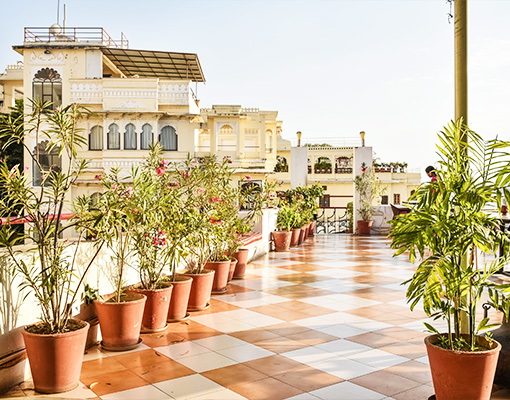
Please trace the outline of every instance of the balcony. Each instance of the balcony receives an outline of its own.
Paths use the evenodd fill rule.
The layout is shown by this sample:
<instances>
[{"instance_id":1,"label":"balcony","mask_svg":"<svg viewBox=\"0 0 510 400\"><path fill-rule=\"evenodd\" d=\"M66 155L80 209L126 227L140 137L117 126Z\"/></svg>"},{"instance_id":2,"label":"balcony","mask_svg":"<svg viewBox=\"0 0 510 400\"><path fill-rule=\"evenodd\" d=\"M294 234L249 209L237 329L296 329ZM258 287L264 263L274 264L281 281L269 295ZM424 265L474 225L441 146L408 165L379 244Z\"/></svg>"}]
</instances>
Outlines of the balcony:
<instances>
[{"instance_id":1,"label":"balcony","mask_svg":"<svg viewBox=\"0 0 510 400\"><path fill-rule=\"evenodd\" d=\"M105 78L101 79L83 79L70 81L71 88L70 101L80 104L98 104L109 110L123 110L156 111L162 106L188 106L191 112L198 114L198 108L195 101L195 97L189 81L182 81L160 80L156 78L148 78L140 79L134 78L128 79Z\"/></svg>"},{"instance_id":2,"label":"balcony","mask_svg":"<svg viewBox=\"0 0 510 400\"><path fill-rule=\"evenodd\" d=\"M97 44L108 47L121 48L129 48L129 42L122 32L120 40L114 40L103 28L97 27L61 27L57 25L53 25L50 27L28 27L24 28L24 43L42 43L75 42L91 44Z\"/></svg>"}]
</instances>

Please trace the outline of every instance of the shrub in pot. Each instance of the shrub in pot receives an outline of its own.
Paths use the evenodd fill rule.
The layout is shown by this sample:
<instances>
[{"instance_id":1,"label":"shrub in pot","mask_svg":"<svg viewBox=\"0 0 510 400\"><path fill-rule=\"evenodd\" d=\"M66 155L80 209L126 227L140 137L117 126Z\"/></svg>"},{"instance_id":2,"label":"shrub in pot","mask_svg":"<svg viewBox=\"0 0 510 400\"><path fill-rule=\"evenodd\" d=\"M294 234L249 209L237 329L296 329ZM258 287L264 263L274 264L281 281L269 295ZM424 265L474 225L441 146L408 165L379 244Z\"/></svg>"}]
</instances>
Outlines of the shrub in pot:
<instances>
[{"instance_id":1,"label":"shrub in pot","mask_svg":"<svg viewBox=\"0 0 510 400\"><path fill-rule=\"evenodd\" d=\"M113 289L113 293L101 296L100 300L95 300L102 338L101 347L111 351L123 351L135 348L141 343L140 332L146 296L142 294L125 293L126 281L125 276L128 267L132 265L134 254L133 238L135 234L139 211L133 198L133 186L138 184L139 175L136 167L132 168L130 175L121 178L119 169L115 167L111 169L110 173L100 177L104 187L104 191L96 204L91 205L88 198L78 198L78 203L83 214L89 222L86 226L86 230L101 246L104 242L111 253L111 260L103 266L103 270Z\"/></svg>"},{"instance_id":2,"label":"shrub in pot","mask_svg":"<svg viewBox=\"0 0 510 400\"><path fill-rule=\"evenodd\" d=\"M276 224L277 230L272 233L275 246L275 251L280 252L289 251L292 233L291 231L295 217L295 210L291 207L284 204L280 208L277 215L277 222Z\"/></svg>"},{"instance_id":3,"label":"shrub in pot","mask_svg":"<svg viewBox=\"0 0 510 400\"><path fill-rule=\"evenodd\" d=\"M86 274L102 246L97 246L87 265L77 267L77 251L85 236L82 232L74 244L60 238L72 228L78 227L80 219L64 224L64 214L69 212L67 198L72 187L86 168L87 163L76 159L77 148L86 143L77 126L77 120L86 110L74 105L53 110L50 103L31 101L32 112L6 121L0 128L1 135L7 138L7 144L14 143L22 144L31 160L34 168L16 166L10 169L4 161L0 169L0 186L5 189L0 202L0 208L8 213L8 222L0 227L0 245L4 247L23 280L22 286L33 295L41 311L41 321L27 326L22 330L36 391L47 393L54 393L67 391L77 387L89 324L71 318L71 311ZM17 217L22 208L28 228L21 234L12 223ZM48 165L44 162L46 154L59 154L61 165ZM26 241L34 244L33 250L24 254L19 253L16 246ZM38 144L35 150L25 142L28 135L35 138Z\"/></svg>"},{"instance_id":4,"label":"shrub in pot","mask_svg":"<svg viewBox=\"0 0 510 400\"><path fill-rule=\"evenodd\" d=\"M356 193L358 191L360 202L360 206L357 210L361 219L357 221L357 226L358 234L363 235L369 235L371 230L373 214L375 209L374 203L385 190L376 176L372 168L364 168L361 174L355 177L354 181Z\"/></svg>"},{"instance_id":5,"label":"shrub in pot","mask_svg":"<svg viewBox=\"0 0 510 400\"><path fill-rule=\"evenodd\" d=\"M509 239L499 228L500 224L497 217L484 211L489 202L496 200L500 206L502 193L509 198L507 186L510 179L508 164L510 144L496 139L486 141L459 121L450 123L439 136L442 146L438 146L441 167L438 171L439 180L420 186L415 193L416 205L410 213L400 215L394 220L391 235L393 248L398 249L396 255L409 251L410 260L420 262L413 276L408 282L407 297L412 309L421 302L426 313L435 319L444 319L447 324L447 332L440 332L430 324L425 325L433 335L425 339L437 399L489 399L500 345L487 333L484 339L478 332L491 327L488 317L476 322L476 312L482 296L486 291L493 304L504 310L504 316L508 321L510 306L509 298L510 286L497 284L489 279L508 261ZM495 254L495 260L484 262L478 253Z\"/></svg>"}]
</instances>

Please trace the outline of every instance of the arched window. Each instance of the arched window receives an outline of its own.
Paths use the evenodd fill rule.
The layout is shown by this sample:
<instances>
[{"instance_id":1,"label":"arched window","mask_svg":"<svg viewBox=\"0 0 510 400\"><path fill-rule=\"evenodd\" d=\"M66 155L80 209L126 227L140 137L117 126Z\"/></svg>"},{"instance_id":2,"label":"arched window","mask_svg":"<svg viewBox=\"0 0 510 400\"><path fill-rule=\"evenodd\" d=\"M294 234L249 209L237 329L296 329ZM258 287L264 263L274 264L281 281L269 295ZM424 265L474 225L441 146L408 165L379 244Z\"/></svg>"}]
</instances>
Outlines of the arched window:
<instances>
[{"instance_id":1,"label":"arched window","mask_svg":"<svg viewBox=\"0 0 510 400\"><path fill-rule=\"evenodd\" d=\"M219 133L222 134L228 134L232 135L234 134L234 130L232 126L227 124L221 126Z\"/></svg>"},{"instance_id":2,"label":"arched window","mask_svg":"<svg viewBox=\"0 0 510 400\"><path fill-rule=\"evenodd\" d=\"M102 150L103 148L103 127L99 125L96 125L91 128L89 135L89 150Z\"/></svg>"},{"instance_id":3,"label":"arched window","mask_svg":"<svg viewBox=\"0 0 510 400\"><path fill-rule=\"evenodd\" d=\"M60 74L52 68L43 68L35 74L33 81L33 99L51 103L45 108L51 109L55 109L62 104L62 80Z\"/></svg>"},{"instance_id":4,"label":"arched window","mask_svg":"<svg viewBox=\"0 0 510 400\"><path fill-rule=\"evenodd\" d=\"M120 148L120 134L119 127L117 124L113 123L109 125L107 135L107 148L111 150L119 150Z\"/></svg>"},{"instance_id":5,"label":"arched window","mask_svg":"<svg viewBox=\"0 0 510 400\"><path fill-rule=\"evenodd\" d=\"M288 172L289 169L288 164L288 163L285 157L279 156L277 156L277 162L274 169L274 172Z\"/></svg>"},{"instance_id":6,"label":"arched window","mask_svg":"<svg viewBox=\"0 0 510 400\"><path fill-rule=\"evenodd\" d=\"M153 142L153 137L152 126L149 124L145 124L142 126L142 130L140 138L141 144L141 149L146 150L150 148L150 146Z\"/></svg>"},{"instance_id":7,"label":"arched window","mask_svg":"<svg viewBox=\"0 0 510 400\"><path fill-rule=\"evenodd\" d=\"M135 126L131 123L126 125L124 135L124 149L129 150L136 150L137 148L137 144Z\"/></svg>"},{"instance_id":8,"label":"arched window","mask_svg":"<svg viewBox=\"0 0 510 400\"><path fill-rule=\"evenodd\" d=\"M171 126L167 125L161 129L160 137L159 140L162 146L164 151L177 151L178 147L177 135L175 129Z\"/></svg>"},{"instance_id":9,"label":"arched window","mask_svg":"<svg viewBox=\"0 0 510 400\"><path fill-rule=\"evenodd\" d=\"M35 161L33 161L33 186L41 186L44 179L44 185L49 185L51 175L61 171L61 160L58 154L58 148L54 147L49 151L49 141L43 141L37 145L37 149L34 150L34 154L38 154L40 169Z\"/></svg>"},{"instance_id":10,"label":"arched window","mask_svg":"<svg viewBox=\"0 0 510 400\"><path fill-rule=\"evenodd\" d=\"M273 151L272 144L273 133L272 130L268 129L267 129L265 133L266 134L265 143L265 149L266 153L270 153Z\"/></svg>"}]
</instances>

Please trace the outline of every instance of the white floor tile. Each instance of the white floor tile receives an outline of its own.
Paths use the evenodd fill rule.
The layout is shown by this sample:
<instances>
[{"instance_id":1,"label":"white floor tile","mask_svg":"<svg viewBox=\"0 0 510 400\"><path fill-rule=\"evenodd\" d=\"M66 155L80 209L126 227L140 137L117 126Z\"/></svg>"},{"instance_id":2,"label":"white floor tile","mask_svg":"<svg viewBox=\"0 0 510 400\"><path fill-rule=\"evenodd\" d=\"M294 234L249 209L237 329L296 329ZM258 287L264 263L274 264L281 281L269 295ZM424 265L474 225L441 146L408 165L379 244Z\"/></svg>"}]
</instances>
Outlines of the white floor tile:
<instances>
[{"instance_id":1,"label":"white floor tile","mask_svg":"<svg viewBox=\"0 0 510 400\"><path fill-rule=\"evenodd\" d=\"M156 400L172 399L174 398L152 385L150 385L122 391L114 393L100 396L102 400L134 400L147 399Z\"/></svg>"},{"instance_id":2,"label":"white floor tile","mask_svg":"<svg viewBox=\"0 0 510 400\"><path fill-rule=\"evenodd\" d=\"M329 386L311 392L309 393L323 400L381 400L387 396L370 390L350 382L341 382L341 383Z\"/></svg>"},{"instance_id":3,"label":"white floor tile","mask_svg":"<svg viewBox=\"0 0 510 400\"><path fill-rule=\"evenodd\" d=\"M195 371L199 373L215 369L226 367L231 365L236 364L236 361L215 352L211 352L188 357L178 359L178 362Z\"/></svg>"},{"instance_id":4,"label":"white floor tile","mask_svg":"<svg viewBox=\"0 0 510 400\"><path fill-rule=\"evenodd\" d=\"M275 353L254 345L247 343L244 345L217 350L218 353L224 356L234 360L241 363L253 360L270 356L275 355Z\"/></svg>"},{"instance_id":5,"label":"white floor tile","mask_svg":"<svg viewBox=\"0 0 510 400\"><path fill-rule=\"evenodd\" d=\"M382 369L405 362L410 361L408 358L403 357L377 349L372 349L370 350L350 355L349 358L363 363L371 366L378 369Z\"/></svg>"},{"instance_id":6,"label":"white floor tile","mask_svg":"<svg viewBox=\"0 0 510 400\"><path fill-rule=\"evenodd\" d=\"M311 362L310 366L346 380L374 372L378 369L357 361L345 358L337 357L332 358L319 362Z\"/></svg>"},{"instance_id":7,"label":"white floor tile","mask_svg":"<svg viewBox=\"0 0 510 400\"><path fill-rule=\"evenodd\" d=\"M166 346L158 347L153 350L155 350L175 360L196 355L208 353L210 350L194 342L190 341L183 342Z\"/></svg>"},{"instance_id":8,"label":"white floor tile","mask_svg":"<svg viewBox=\"0 0 510 400\"><path fill-rule=\"evenodd\" d=\"M224 390L215 391L211 393L203 394L196 397L191 397L192 400L249 400L239 394L228 389L222 389Z\"/></svg>"},{"instance_id":9,"label":"white floor tile","mask_svg":"<svg viewBox=\"0 0 510 400\"><path fill-rule=\"evenodd\" d=\"M187 399L200 396L211 395L215 392L225 390L222 386L198 374L197 374L166 381L160 382L153 385L158 388L158 389L171 396L176 400Z\"/></svg>"},{"instance_id":10,"label":"white floor tile","mask_svg":"<svg viewBox=\"0 0 510 400\"><path fill-rule=\"evenodd\" d=\"M232 347L240 346L246 344L246 342L242 340L226 335L217 335L219 336L214 336L206 338L195 340L192 342L209 349L216 351Z\"/></svg>"}]
</instances>

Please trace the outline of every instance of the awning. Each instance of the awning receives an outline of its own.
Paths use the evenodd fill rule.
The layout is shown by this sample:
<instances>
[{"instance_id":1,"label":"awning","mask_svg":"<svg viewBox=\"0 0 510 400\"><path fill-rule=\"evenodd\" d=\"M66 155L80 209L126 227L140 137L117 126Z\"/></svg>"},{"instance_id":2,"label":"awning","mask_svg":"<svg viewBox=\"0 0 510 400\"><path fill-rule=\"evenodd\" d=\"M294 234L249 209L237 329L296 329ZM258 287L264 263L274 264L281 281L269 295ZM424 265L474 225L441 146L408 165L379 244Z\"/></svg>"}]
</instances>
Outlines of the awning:
<instances>
[{"instance_id":1,"label":"awning","mask_svg":"<svg viewBox=\"0 0 510 400\"><path fill-rule=\"evenodd\" d=\"M141 78L160 78L174 80L188 80L196 82L205 82L205 78L203 74L197 54L189 53L180 53L157 51L102 47L101 50L106 57L123 73L129 77L137 75Z\"/></svg>"}]
</instances>

